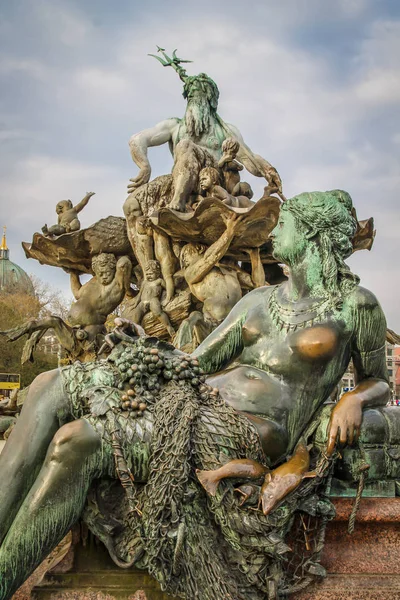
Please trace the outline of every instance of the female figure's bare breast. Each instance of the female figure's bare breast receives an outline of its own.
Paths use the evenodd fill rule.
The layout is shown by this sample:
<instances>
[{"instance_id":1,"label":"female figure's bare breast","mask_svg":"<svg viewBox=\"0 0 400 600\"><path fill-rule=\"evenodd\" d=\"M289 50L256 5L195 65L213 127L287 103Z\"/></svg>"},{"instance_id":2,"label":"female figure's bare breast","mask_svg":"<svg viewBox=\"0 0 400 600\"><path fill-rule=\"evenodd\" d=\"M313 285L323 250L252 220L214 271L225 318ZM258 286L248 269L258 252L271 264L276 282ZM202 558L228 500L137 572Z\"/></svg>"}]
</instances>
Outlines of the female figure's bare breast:
<instances>
[{"instance_id":1,"label":"female figure's bare breast","mask_svg":"<svg viewBox=\"0 0 400 600\"><path fill-rule=\"evenodd\" d=\"M238 410L250 415L257 415L269 420L288 434L286 441L290 438L295 414L296 418L296 429L305 426L318 407L326 398L337 382L332 373L342 373L349 359L348 343L350 334L339 314L328 314L317 324L306 323L293 330L279 329L266 309L270 290L265 288L265 294L259 294L259 300L248 312L241 327L242 353L232 368L216 373L208 378L209 384L218 388L224 400Z\"/></svg>"}]
</instances>

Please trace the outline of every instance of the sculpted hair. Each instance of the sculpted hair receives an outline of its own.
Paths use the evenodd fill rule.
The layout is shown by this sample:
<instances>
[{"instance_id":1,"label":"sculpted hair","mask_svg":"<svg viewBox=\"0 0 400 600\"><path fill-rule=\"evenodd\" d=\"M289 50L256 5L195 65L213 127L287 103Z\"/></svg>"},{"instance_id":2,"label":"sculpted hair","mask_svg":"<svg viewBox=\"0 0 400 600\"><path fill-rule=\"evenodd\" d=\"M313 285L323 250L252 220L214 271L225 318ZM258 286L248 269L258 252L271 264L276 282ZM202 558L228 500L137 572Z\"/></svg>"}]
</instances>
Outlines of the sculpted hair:
<instances>
[{"instance_id":1,"label":"sculpted hair","mask_svg":"<svg viewBox=\"0 0 400 600\"><path fill-rule=\"evenodd\" d=\"M317 192L303 193L288 200L282 205L281 210L289 210L308 230L307 238L314 240L320 253L324 282L328 292L333 295L345 295L353 289L359 282L359 277L353 273L344 261L353 252L352 240L357 228L357 222L353 215L353 205L351 197L347 192L340 190L333 190L328 192Z\"/></svg>"},{"instance_id":2,"label":"sculpted hair","mask_svg":"<svg viewBox=\"0 0 400 600\"><path fill-rule=\"evenodd\" d=\"M219 90L217 85L208 75L204 73L200 73L199 75L193 76L188 76L185 80L183 94L183 96L186 100L190 94L190 88L195 84L200 87L203 93L206 97L212 109L215 111L217 110L219 95Z\"/></svg>"},{"instance_id":3,"label":"sculpted hair","mask_svg":"<svg viewBox=\"0 0 400 600\"><path fill-rule=\"evenodd\" d=\"M236 139L232 138L228 138L223 141L222 145L222 149L223 153L229 153L236 156L237 152L239 151L240 145L238 141Z\"/></svg>"},{"instance_id":4,"label":"sculpted hair","mask_svg":"<svg viewBox=\"0 0 400 600\"><path fill-rule=\"evenodd\" d=\"M189 266L191 256L201 254L205 252L206 246L201 244L187 243L181 250L179 258L181 267L185 268Z\"/></svg>"},{"instance_id":5,"label":"sculpted hair","mask_svg":"<svg viewBox=\"0 0 400 600\"><path fill-rule=\"evenodd\" d=\"M69 199L67 200L62 200L57 203L56 208L56 209L60 207L67 206L69 210L70 209L73 208L73 204L71 200Z\"/></svg>"},{"instance_id":6,"label":"sculpted hair","mask_svg":"<svg viewBox=\"0 0 400 600\"><path fill-rule=\"evenodd\" d=\"M160 268L160 264L158 260L148 260L147 265L146 263L145 269L146 273L149 272L156 273L160 273L161 269Z\"/></svg>"},{"instance_id":7,"label":"sculpted hair","mask_svg":"<svg viewBox=\"0 0 400 600\"><path fill-rule=\"evenodd\" d=\"M209 175L210 178L213 184L220 184L220 175L218 170L213 167L205 167L200 171L199 175L199 179L204 175Z\"/></svg>"},{"instance_id":8,"label":"sculpted hair","mask_svg":"<svg viewBox=\"0 0 400 600\"><path fill-rule=\"evenodd\" d=\"M102 253L97 255L92 258L92 267L94 271L96 270L97 266L101 266L108 265L112 266L112 268L116 268L116 262L117 262L115 257L114 254L108 253Z\"/></svg>"}]
</instances>

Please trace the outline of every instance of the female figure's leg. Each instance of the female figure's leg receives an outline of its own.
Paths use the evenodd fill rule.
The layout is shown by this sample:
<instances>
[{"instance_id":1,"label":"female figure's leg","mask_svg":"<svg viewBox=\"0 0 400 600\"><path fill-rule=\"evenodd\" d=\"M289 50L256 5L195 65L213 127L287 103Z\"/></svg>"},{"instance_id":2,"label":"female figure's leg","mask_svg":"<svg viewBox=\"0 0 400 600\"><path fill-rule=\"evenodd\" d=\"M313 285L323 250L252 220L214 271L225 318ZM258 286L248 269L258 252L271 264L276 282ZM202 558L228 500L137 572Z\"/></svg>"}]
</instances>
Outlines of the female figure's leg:
<instances>
[{"instance_id":1,"label":"female figure's leg","mask_svg":"<svg viewBox=\"0 0 400 600\"><path fill-rule=\"evenodd\" d=\"M88 422L82 419L64 425L54 436L49 447L42 467L12 523L0 549L0 600L8 600L18 588L66 534L79 517L82 512L89 487L93 479L101 476L103 467L102 442L100 436Z\"/></svg>"},{"instance_id":2,"label":"female figure's leg","mask_svg":"<svg viewBox=\"0 0 400 600\"><path fill-rule=\"evenodd\" d=\"M63 388L60 374L57 369L38 376L30 386L29 392L20 416L0 456L0 543L4 538L25 497L35 480L41 467L50 443L58 428L70 418L70 412L68 400Z\"/></svg>"}]
</instances>

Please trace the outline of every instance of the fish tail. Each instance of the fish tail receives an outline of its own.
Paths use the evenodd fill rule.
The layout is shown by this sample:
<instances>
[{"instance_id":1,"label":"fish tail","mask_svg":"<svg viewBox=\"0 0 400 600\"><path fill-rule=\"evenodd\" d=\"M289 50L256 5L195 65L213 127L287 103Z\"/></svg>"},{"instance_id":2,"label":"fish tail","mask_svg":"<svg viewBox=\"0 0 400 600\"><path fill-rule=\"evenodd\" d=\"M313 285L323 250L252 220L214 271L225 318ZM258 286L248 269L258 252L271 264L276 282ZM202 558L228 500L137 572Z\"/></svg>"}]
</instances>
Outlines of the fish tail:
<instances>
[{"instance_id":1,"label":"fish tail","mask_svg":"<svg viewBox=\"0 0 400 600\"><path fill-rule=\"evenodd\" d=\"M296 447L292 458L296 457L300 459L301 463L301 472L304 473L308 470L310 463L310 457L309 450L306 444L302 438L298 443Z\"/></svg>"},{"instance_id":2,"label":"fish tail","mask_svg":"<svg viewBox=\"0 0 400 600\"><path fill-rule=\"evenodd\" d=\"M220 479L216 478L214 471L197 470L196 471L196 475L201 484L208 494L212 496L215 496L219 484L219 480Z\"/></svg>"}]
</instances>

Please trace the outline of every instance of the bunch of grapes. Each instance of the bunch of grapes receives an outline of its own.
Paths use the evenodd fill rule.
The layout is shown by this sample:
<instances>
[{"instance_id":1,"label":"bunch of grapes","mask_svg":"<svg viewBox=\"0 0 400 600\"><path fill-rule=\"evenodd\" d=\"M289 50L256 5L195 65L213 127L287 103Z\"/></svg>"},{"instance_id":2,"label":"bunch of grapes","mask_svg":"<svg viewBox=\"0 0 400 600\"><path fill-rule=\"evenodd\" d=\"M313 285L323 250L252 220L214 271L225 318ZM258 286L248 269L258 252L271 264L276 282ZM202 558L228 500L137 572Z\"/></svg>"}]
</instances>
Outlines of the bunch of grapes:
<instances>
[{"instance_id":1,"label":"bunch of grapes","mask_svg":"<svg viewBox=\"0 0 400 600\"><path fill-rule=\"evenodd\" d=\"M175 354L169 350L165 350L148 341L138 340L134 345L127 345L120 351L115 359L115 364L119 371L121 380L118 387L121 392L121 409L129 412L132 418L142 417L149 404L154 403L164 384L170 381L185 384L189 383L199 394L201 400L206 401L210 394L215 395L219 392L205 383L206 378L196 359L184 354Z\"/></svg>"}]
</instances>

